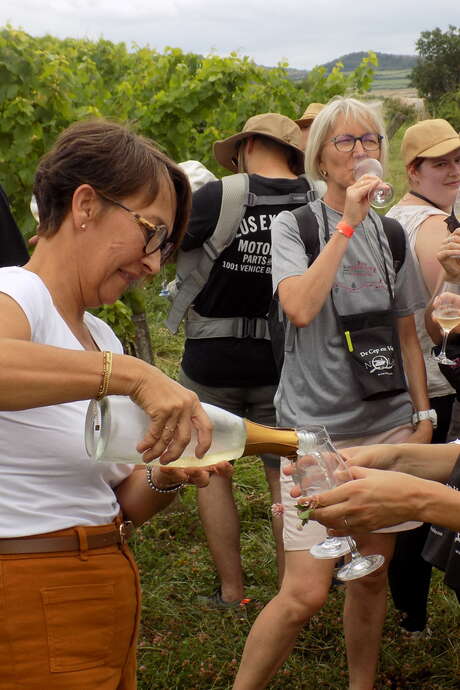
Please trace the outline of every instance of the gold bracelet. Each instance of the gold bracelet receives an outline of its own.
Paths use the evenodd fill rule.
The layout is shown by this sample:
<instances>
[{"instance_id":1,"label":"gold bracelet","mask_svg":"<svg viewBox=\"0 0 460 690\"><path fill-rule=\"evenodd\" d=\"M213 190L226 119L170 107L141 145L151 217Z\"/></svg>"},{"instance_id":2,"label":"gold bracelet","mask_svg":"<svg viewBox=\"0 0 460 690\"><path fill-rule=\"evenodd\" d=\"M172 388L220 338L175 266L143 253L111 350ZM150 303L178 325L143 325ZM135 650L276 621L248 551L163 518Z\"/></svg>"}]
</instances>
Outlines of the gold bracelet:
<instances>
[{"instance_id":1,"label":"gold bracelet","mask_svg":"<svg viewBox=\"0 0 460 690\"><path fill-rule=\"evenodd\" d=\"M103 351L103 364L102 379L96 396L96 400L99 400L106 396L108 391L110 379L112 371L112 351Z\"/></svg>"}]
</instances>

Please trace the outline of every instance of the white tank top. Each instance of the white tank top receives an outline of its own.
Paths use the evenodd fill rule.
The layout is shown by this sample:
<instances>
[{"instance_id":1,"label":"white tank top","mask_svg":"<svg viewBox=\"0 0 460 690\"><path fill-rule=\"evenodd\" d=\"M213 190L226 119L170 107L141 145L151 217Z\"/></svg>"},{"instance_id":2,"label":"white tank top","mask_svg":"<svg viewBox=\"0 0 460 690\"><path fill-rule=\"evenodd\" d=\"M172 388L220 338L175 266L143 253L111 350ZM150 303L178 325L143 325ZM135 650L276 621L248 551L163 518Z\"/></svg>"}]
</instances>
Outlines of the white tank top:
<instances>
[{"instance_id":1,"label":"white tank top","mask_svg":"<svg viewBox=\"0 0 460 690\"><path fill-rule=\"evenodd\" d=\"M111 522L120 510L113 488L131 473L133 466L96 463L87 456L84 440L85 418L89 400L18 411L0 411L0 538L15 537L44 533L77 525L97 525ZM9 267L0 269L0 291L12 297L21 307L29 321L33 342L78 350L83 349L54 306L50 293L40 278L34 273L22 268ZM122 345L106 323L86 312L85 322L100 349L122 354Z\"/></svg>"},{"instance_id":2,"label":"white tank top","mask_svg":"<svg viewBox=\"0 0 460 690\"><path fill-rule=\"evenodd\" d=\"M415 249L417 235L421 225L429 216L439 215L446 218L447 214L435 207L416 204L412 205L394 205L386 215L399 221L407 233L411 250L424 287L427 303L431 299L431 295L424 281L422 272ZM425 309L419 309L414 314L417 332L424 357L427 374L428 392L430 398L443 396L456 393L450 385L440 371L438 366L431 356L431 351L433 343L425 327Z\"/></svg>"}]
</instances>

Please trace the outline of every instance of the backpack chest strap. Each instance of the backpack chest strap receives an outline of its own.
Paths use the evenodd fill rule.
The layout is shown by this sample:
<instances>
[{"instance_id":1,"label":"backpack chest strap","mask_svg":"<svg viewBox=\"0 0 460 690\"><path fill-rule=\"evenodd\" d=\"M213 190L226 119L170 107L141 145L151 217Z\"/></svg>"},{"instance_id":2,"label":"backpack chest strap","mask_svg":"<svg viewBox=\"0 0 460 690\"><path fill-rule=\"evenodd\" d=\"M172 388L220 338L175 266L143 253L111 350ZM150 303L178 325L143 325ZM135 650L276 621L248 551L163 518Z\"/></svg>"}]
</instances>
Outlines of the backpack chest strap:
<instances>
[{"instance_id":1,"label":"backpack chest strap","mask_svg":"<svg viewBox=\"0 0 460 690\"><path fill-rule=\"evenodd\" d=\"M247 338L269 340L270 338L267 319L263 318L233 317L218 318L212 317L203 317L190 307L185 324L185 334L186 338L194 339L231 337L240 339Z\"/></svg>"}]
</instances>

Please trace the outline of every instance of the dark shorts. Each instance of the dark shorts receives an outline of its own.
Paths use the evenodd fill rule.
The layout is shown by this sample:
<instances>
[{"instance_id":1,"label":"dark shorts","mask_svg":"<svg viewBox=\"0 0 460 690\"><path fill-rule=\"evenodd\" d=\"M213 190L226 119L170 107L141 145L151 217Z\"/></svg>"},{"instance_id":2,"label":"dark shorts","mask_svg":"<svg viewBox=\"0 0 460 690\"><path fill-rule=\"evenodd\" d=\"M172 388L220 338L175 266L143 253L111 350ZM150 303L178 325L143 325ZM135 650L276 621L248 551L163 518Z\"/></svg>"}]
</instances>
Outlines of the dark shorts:
<instances>
[{"instance_id":1,"label":"dark shorts","mask_svg":"<svg viewBox=\"0 0 460 690\"><path fill-rule=\"evenodd\" d=\"M273 385L254 387L215 387L199 384L191 379L181 370L179 374L179 382L185 387L197 394L201 402L208 403L255 422L270 426L276 426L276 416L273 401L278 385ZM265 454L260 457L267 467L279 468L280 462L280 457L272 454Z\"/></svg>"}]
</instances>

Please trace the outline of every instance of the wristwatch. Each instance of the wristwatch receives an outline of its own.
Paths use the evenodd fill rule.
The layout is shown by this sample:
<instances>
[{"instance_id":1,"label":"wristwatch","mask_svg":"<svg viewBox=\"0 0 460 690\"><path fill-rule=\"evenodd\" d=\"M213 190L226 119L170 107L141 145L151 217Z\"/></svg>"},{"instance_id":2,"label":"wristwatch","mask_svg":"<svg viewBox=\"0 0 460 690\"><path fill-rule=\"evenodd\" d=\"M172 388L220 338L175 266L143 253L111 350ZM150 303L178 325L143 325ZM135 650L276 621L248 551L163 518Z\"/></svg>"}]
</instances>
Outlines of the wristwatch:
<instances>
[{"instance_id":1,"label":"wristwatch","mask_svg":"<svg viewBox=\"0 0 460 690\"><path fill-rule=\"evenodd\" d=\"M433 426L433 430L437 428L437 412L433 409L428 409L430 410L417 411L413 413L412 418L412 423L414 426L418 424L418 422L425 420L430 420Z\"/></svg>"}]
</instances>

